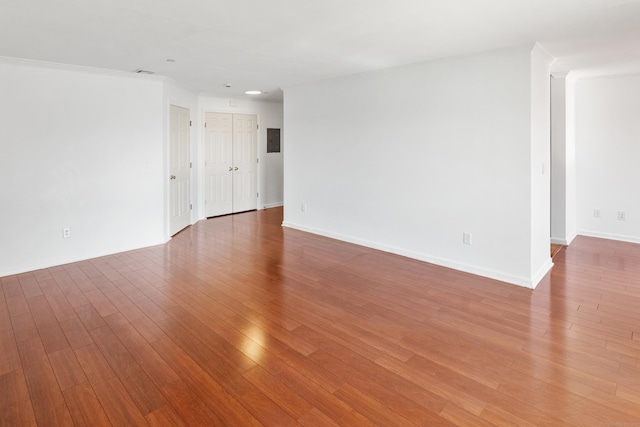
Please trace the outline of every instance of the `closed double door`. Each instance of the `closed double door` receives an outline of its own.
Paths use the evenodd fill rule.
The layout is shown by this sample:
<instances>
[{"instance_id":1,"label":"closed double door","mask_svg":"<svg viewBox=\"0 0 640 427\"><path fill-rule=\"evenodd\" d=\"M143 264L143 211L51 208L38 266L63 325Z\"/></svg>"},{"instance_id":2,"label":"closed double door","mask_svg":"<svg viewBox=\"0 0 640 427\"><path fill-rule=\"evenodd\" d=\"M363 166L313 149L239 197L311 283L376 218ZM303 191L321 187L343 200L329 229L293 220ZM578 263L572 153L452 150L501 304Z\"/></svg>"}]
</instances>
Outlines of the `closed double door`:
<instances>
[{"instance_id":1,"label":"closed double door","mask_svg":"<svg viewBox=\"0 0 640 427\"><path fill-rule=\"evenodd\" d=\"M205 113L205 217L211 217L257 209L257 119L256 115L219 113Z\"/></svg>"}]
</instances>

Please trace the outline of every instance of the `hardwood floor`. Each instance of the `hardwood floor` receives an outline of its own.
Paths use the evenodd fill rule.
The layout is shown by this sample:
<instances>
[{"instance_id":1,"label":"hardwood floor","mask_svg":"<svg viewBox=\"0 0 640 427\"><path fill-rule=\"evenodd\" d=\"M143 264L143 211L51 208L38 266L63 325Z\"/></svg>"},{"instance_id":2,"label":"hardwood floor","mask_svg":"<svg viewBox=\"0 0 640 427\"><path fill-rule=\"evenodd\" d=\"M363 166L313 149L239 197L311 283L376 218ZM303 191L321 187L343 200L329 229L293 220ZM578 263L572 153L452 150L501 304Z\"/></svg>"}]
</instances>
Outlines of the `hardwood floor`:
<instances>
[{"instance_id":1,"label":"hardwood floor","mask_svg":"<svg viewBox=\"0 0 640 427\"><path fill-rule=\"evenodd\" d=\"M640 424L640 245L580 237L554 257L555 268L534 291L281 227L281 208L205 220L180 233L168 244L0 279L0 415L3 426L113 425L340 426L373 425L408 426L416 425L629 426Z\"/></svg>"},{"instance_id":2,"label":"hardwood floor","mask_svg":"<svg viewBox=\"0 0 640 427\"><path fill-rule=\"evenodd\" d=\"M550 254L551 258L554 258L557 253L564 247L564 245L558 244L552 244L554 243L550 244Z\"/></svg>"}]
</instances>

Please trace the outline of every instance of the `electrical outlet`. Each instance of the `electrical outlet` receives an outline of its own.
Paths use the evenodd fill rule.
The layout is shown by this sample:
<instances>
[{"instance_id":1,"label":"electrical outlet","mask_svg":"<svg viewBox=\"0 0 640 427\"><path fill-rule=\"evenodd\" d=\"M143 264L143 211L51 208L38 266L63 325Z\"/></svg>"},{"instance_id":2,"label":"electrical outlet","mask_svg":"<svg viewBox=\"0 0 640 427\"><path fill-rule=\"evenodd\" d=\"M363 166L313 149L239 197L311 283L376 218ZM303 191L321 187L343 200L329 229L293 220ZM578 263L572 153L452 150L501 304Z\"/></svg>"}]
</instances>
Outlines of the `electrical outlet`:
<instances>
[{"instance_id":1,"label":"electrical outlet","mask_svg":"<svg viewBox=\"0 0 640 427\"><path fill-rule=\"evenodd\" d=\"M463 232L463 244L467 245L471 245L471 237L472 237L470 233Z\"/></svg>"},{"instance_id":2,"label":"electrical outlet","mask_svg":"<svg viewBox=\"0 0 640 427\"><path fill-rule=\"evenodd\" d=\"M618 220L625 221L626 219L626 213L623 211L618 211Z\"/></svg>"},{"instance_id":3,"label":"electrical outlet","mask_svg":"<svg viewBox=\"0 0 640 427\"><path fill-rule=\"evenodd\" d=\"M600 212L600 210L598 209L594 209L593 211L593 215L595 218L599 218L601 217Z\"/></svg>"},{"instance_id":4,"label":"electrical outlet","mask_svg":"<svg viewBox=\"0 0 640 427\"><path fill-rule=\"evenodd\" d=\"M70 232L70 228L63 228L62 231L62 237L65 238L70 238L71 236Z\"/></svg>"}]
</instances>

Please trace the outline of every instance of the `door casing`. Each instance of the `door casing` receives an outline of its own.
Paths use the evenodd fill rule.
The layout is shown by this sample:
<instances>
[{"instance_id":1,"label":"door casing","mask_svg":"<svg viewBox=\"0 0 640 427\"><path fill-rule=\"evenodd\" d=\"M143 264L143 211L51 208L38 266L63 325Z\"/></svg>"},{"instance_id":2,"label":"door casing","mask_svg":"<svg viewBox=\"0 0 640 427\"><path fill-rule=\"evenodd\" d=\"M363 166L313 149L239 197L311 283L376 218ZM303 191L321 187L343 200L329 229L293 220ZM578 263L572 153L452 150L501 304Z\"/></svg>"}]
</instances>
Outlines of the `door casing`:
<instances>
[{"instance_id":1,"label":"door casing","mask_svg":"<svg viewBox=\"0 0 640 427\"><path fill-rule=\"evenodd\" d=\"M190 142L190 113L189 109L170 104L169 171L169 234L174 235L191 224L191 203L190 191L191 179Z\"/></svg>"}]
</instances>

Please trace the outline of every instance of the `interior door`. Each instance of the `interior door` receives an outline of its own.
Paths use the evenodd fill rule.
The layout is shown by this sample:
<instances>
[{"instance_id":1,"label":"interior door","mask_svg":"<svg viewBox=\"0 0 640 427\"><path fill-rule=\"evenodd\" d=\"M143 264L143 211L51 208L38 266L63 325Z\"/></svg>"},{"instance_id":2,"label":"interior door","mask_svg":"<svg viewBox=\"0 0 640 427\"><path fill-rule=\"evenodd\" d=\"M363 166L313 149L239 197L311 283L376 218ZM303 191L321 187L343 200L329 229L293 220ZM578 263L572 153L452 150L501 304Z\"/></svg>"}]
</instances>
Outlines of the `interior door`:
<instances>
[{"instance_id":1,"label":"interior door","mask_svg":"<svg viewBox=\"0 0 640 427\"><path fill-rule=\"evenodd\" d=\"M171 105L170 110L170 196L169 200L170 206L170 218L169 223L170 235L173 235L191 224L190 191L190 113L188 109Z\"/></svg>"},{"instance_id":2,"label":"interior door","mask_svg":"<svg viewBox=\"0 0 640 427\"><path fill-rule=\"evenodd\" d=\"M233 213L233 119L232 114L214 113L205 113L205 216L209 217Z\"/></svg>"},{"instance_id":3,"label":"interior door","mask_svg":"<svg viewBox=\"0 0 640 427\"><path fill-rule=\"evenodd\" d=\"M257 206L257 117L253 115L218 113L205 113L205 216L210 217L251 210L255 210Z\"/></svg>"},{"instance_id":4,"label":"interior door","mask_svg":"<svg viewBox=\"0 0 640 427\"><path fill-rule=\"evenodd\" d=\"M233 120L233 212L239 212L257 209L257 117L254 115L244 115L234 114Z\"/></svg>"}]
</instances>

